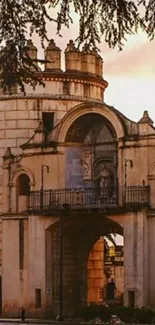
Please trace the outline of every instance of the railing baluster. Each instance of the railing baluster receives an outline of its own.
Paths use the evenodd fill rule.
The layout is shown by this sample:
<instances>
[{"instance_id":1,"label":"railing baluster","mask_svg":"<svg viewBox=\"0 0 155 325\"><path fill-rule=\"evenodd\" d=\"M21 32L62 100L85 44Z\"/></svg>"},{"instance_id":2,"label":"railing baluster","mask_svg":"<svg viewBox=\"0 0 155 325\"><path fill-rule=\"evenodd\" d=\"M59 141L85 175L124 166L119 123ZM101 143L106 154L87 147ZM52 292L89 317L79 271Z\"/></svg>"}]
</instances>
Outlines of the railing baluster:
<instances>
[{"instance_id":1,"label":"railing baluster","mask_svg":"<svg viewBox=\"0 0 155 325\"><path fill-rule=\"evenodd\" d=\"M65 203L69 204L70 209L93 209L112 208L125 206L126 208L131 207L139 207L144 206L149 204L149 186L137 186L115 187L104 187L100 188L95 187L89 188L87 187L83 188L61 189L52 189L41 191L32 191L29 196L28 205L29 210L34 211L38 211L43 212L44 210L48 212L50 208L51 203L55 201L61 205Z\"/></svg>"}]
</instances>

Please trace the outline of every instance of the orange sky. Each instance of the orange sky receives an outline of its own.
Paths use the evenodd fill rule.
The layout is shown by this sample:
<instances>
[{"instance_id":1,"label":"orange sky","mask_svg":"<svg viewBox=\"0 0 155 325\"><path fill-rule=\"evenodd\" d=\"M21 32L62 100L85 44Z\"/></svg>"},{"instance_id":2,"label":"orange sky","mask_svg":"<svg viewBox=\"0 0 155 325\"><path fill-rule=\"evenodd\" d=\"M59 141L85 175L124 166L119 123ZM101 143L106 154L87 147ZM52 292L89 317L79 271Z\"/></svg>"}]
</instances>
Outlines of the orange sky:
<instances>
[{"instance_id":1,"label":"orange sky","mask_svg":"<svg viewBox=\"0 0 155 325\"><path fill-rule=\"evenodd\" d=\"M100 47L102 56L104 61L104 78L108 81L109 85L105 92L105 102L108 104L113 106L122 112L129 118L136 121L140 119L144 110L148 110L151 118L155 121L155 102L154 98L155 90L155 61L154 57L155 47L155 40L150 42L144 32L140 31L138 35L133 36L129 36L127 42L125 43L124 50L120 52L116 49L111 49L105 44L103 40L99 47ZM54 38L57 45L63 50L65 49L66 45L70 39L76 39L78 32L78 28L77 19L74 19L74 23L69 30L65 28L62 31L63 38L56 35L56 28L48 22L48 34L49 38ZM37 42L34 43L38 46Z\"/></svg>"},{"instance_id":2,"label":"orange sky","mask_svg":"<svg viewBox=\"0 0 155 325\"><path fill-rule=\"evenodd\" d=\"M109 86L106 91L105 100L108 104L112 104L114 106L128 117L132 119L137 121L141 117L144 110L148 110L151 117L155 122L155 103L154 99L155 89L155 62L154 57L155 45L155 41L150 42L147 38L145 34L141 32L137 35L130 37L125 45L123 52L118 52L115 50L108 50L111 52L104 55L104 45L103 48L103 55L105 64L104 75L105 79L109 82Z\"/></svg>"}]
</instances>

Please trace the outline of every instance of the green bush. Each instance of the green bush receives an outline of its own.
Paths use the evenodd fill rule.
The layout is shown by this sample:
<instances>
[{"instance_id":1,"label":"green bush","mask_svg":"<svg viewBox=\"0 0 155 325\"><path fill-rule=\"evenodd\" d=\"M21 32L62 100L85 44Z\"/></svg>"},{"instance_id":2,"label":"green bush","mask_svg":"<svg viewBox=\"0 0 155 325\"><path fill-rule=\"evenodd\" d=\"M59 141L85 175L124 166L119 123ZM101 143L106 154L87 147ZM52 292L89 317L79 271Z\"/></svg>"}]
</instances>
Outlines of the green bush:
<instances>
[{"instance_id":1,"label":"green bush","mask_svg":"<svg viewBox=\"0 0 155 325\"><path fill-rule=\"evenodd\" d=\"M100 318L105 322L109 322L111 318L112 315L116 315L120 318L122 322L129 323L150 324L155 320L155 311L149 309L143 308L135 308L127 307L111 306L107 307L102 305L98 305L93 303L92 304L83 306L80 311L80 317L84 319L86 321L93 320L96 318Z\"/></svg>"}]
</instances>

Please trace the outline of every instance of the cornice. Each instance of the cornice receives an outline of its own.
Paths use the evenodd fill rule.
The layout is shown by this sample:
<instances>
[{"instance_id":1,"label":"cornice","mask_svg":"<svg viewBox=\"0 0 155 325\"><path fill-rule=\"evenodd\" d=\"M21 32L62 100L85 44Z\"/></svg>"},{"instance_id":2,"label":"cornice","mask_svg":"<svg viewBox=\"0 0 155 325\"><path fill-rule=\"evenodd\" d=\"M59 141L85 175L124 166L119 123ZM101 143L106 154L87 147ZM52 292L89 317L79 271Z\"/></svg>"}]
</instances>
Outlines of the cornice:
<instances>
[{"instance_id":1,"label":"cornice","mask_svg":"<svg viewBox=\"0 0 155 325\"><path fill-rule=\"evenodd\" d=\"M85 97L81 96L58 94L44 94L28 93L25 95L22 93L18 93L20 94L4 94L0 95L0 100L2 101L6 100L19 99L40 99L57 100L75 101L86 102L94 102L94 101L102 104L103 102L103 101L98 99Z\"/></svg>"},{"instance_id":2,"label":"cornice","mask_svg":"<svg viewBox=\"0 0 155 325\"><path fill-rule=\"evenodd\" d=\"M99 77L95 75L87 73L83 73L78 71L67 72L59 71L45 71L43 72L38 72L35 74L43 80L41 81L66 81L79 83L86 84L95 85L100 87L104 89L108 86L108 82L101 77Z\"/></svg>"}]
</instances>

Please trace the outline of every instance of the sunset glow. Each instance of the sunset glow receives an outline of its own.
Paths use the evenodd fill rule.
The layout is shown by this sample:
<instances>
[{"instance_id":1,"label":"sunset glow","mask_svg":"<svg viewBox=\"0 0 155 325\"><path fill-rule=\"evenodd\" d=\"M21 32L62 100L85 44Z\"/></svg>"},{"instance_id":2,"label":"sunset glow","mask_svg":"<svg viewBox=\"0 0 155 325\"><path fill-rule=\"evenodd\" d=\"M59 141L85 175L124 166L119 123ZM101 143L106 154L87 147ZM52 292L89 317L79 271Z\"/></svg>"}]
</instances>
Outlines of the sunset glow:
<instances>
[{"instance_id":1,"label":"sunset glow","mask_svg":"<svg viewBox=\"0 0 155 325\"><path fill-rule=\"evenodd\" d=\"M127 40L124 45L123 51L119 52L118 49L110 49L106 43L102 39L99 47L101 51L100 53L104 61L104 71L103 75L104 79L108 81L109 85L105 92L105 103L111 105L119 110L129 118L133 120L138 121L142 116L144 110L148 110L151 118L155 121L155 104L154 100L155 88L155 61L154 57L155 47L155 40L151 41L147 38L146 34L140 30L138 34L127 37ZM68 29L63 27L62 33L63 37L59 37L56 33L56 27L54 24L48 23L48 35L50 39L53 38L58 46L63 50L66 48L66 45L70 39L76 40L78 33L78 25L75 18L73 25ZM39 40L34 39L35 44L39 47ZM41 47L39 53L42 53ZM64 58L62 64L64 67Z\"/></svg>"}]
</instances>

